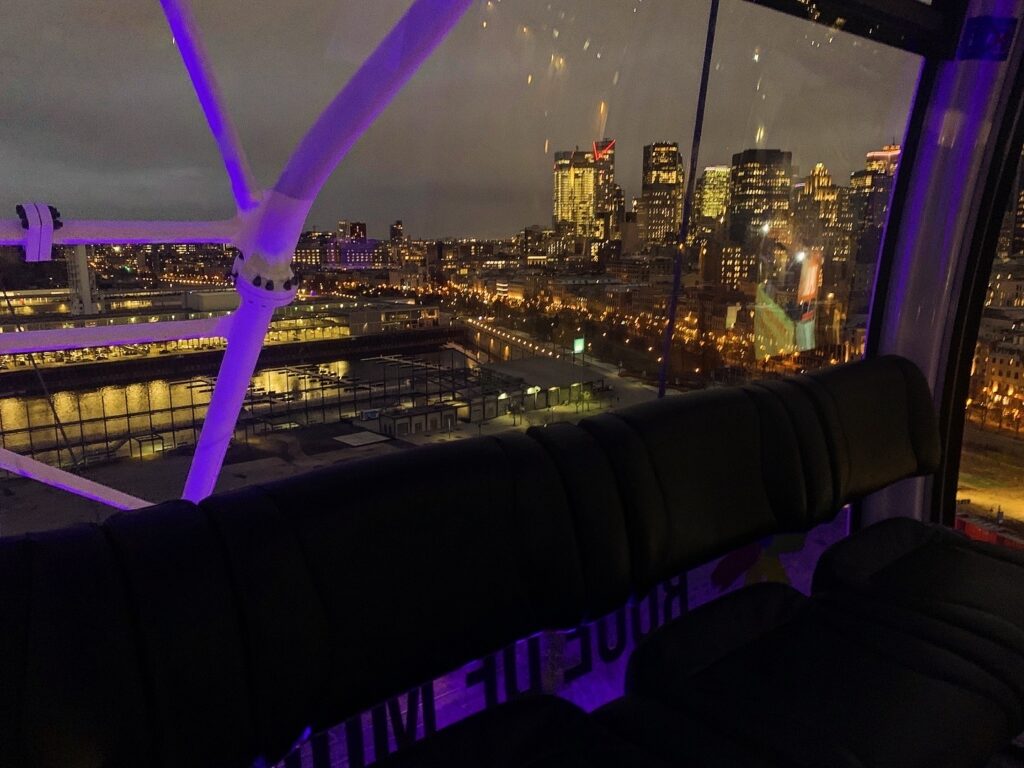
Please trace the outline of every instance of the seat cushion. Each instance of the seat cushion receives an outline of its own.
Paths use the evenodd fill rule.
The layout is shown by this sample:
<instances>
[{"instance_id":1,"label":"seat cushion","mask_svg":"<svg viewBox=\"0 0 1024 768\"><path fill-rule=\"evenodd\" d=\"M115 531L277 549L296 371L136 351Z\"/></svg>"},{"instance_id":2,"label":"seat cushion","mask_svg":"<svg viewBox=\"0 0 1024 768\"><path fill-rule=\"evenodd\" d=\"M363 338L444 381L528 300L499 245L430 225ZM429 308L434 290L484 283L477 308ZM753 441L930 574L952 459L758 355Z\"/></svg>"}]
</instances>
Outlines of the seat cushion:
<instances>
[{"instance_id":1,"label":"seat cushion","mask_svg":"<svg viewBox=\"0 0 1024 768\"><path fill-rule=\"evenodd\" d=\"M1024 630L1024 554L982 542L973 541L950 529L904 518L894 518L873 525L833 545L820 558L814 577L815 593L841 589L869 590L918 605L939 604L955 605L1000 618Z\"/></svg>"},{"instance_id":2,"label":"seat cushion","mask_svg":"<svg viewBox=\"0 0 1024 768\"><path fill-rule=\"evenodd\" d=\"M1018 694L997 675L958 654L850 610L842 600L804 598L782 586L766 586L738 591L663 626L638 647L630 662L627 678L628 693L654 700L684 716L703 719L736 743L762 744L789 765L862 767L977 766L1013 736L1021 715ZM708 649L703 638L722 638L721 642Z\"/></svg>"},{"instance_id":3,"label":"seat cushion","mask_svg":"<svg viewBox=\"0 0 1024 768\"><path fill-rule=\"evenodd\" d=\"M556 697L538 696L507 703L468 718L376 763L381 768L411 768L444 766L448 768L595 768L626 766L641 768L659 768L664 764L643 750L616 737L576 706Z\"/></svg>"},{"instance_id":4,"label":"seat cushion","mask_svg":"<svg viewBox=\"0 0 1024 768\"><path fill-rule=\"evenodd\" d=\"M948 628L944 635L957 630L970 632L975 638L980 663L990 656L984 648L993 644L1013 652L1018 659L1024 659L1024 554L986 543L973 541L949 529L902 518L894 518L871 526L832 546L820 558L814 577L814 592L819 593L855 593L943 624ZM912 628L904 621L908 631L922 634L923 617ZM1005 660L1007 677L1012 679L1012 666Z\"/></svg>"},{"instance_id":5,"label":"seat cushion","mask_svg":"<svg viewBox=\"0 0 1024 768\"><path fill-rule=\"evenodd\" d=\"M765 745L739 739L736 734L727 735L712 724L695 716L691 717L650 698L630 695L613 701L593 713L593 717L604 727L631 743L671 765L705 768L781 768L788 765L784 758L768 749Z\"/></svg>"}]
</instances>

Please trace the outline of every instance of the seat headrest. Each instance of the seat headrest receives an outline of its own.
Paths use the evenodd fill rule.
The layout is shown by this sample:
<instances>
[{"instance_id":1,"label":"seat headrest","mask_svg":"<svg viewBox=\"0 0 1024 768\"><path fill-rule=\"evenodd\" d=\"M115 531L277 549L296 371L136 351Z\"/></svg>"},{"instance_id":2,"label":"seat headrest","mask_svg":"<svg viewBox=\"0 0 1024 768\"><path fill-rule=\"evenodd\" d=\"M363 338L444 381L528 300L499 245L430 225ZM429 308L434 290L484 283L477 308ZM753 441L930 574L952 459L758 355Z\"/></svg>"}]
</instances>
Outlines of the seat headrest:
<instances>
[{"instance_id":1,"label":"seat headrest","mask_svg":"<svg viewBox=\"0 0 1024 768\"><path fill-rule=\"evenodd\" d=\"M839 482L839 504L843 504L905 478L935 472L939 466L941 450L937 416L928 385L921 371L909 360L896 356L883 356L826 369L799 377L795 381L804 388L818 410L833 459L832 469Z\"/></svg>"}]
</instances>

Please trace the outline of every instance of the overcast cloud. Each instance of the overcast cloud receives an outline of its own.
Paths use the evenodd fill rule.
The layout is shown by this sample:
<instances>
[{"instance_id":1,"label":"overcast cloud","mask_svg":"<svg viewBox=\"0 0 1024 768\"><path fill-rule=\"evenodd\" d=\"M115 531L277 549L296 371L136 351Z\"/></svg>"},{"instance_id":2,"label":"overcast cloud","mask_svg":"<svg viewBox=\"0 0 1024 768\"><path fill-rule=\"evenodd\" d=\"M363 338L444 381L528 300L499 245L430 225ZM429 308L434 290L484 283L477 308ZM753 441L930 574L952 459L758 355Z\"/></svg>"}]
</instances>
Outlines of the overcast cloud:
<instances>
[{"instance_id":1,"label":"overcast cloud","mask_svg":"<svg viewBox=\"0 0 1024 768\"><path fill-rule=\"evenodd\" d=\"M366 220L372 236L384 236L391 219L402 218L413 237L506 235L528 224L550 222L551 154L607 136L617 139L618 178L629 198L638 194L643 143L677 140L688 157L708 6L698 0L494 0L475 3L465 19L337 169L314 206L309 223L329 227L339 218ZM11 217L17 201L42 199L58 206L68 218L211 218L229 216L234 208L222 167L156 0L32 0L7 7L0 31L0 216ZM791 150L801 172L823 161L841 184L862 163L865 152L902 135L918 73L919 59L736 0L722 0L701 165L728 164L732 153L754 145ZM300 136L408 5L400 0L192 0L219 78L259 182L271 186Z\"/></svg>"}]
</instances>

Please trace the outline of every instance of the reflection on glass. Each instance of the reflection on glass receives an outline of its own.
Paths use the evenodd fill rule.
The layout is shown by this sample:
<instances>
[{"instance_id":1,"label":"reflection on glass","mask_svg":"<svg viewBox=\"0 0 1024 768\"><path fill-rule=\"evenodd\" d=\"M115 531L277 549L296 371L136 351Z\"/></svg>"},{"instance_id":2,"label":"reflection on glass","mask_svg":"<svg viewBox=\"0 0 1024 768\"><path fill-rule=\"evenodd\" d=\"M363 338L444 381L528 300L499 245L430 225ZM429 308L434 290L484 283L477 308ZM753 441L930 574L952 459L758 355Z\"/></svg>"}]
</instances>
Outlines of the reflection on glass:
<instances>
[{"instance_id":1,"label":"reflection on glass","mask_svg":"<svg viewBox=\"0 0 1024 768\"><path fill-rule=\"evenodd\" d=\"M970 534L1018 548L1024 548L1024 395L1022 376L1024 369L1024 162L1022 158L1007 210L1003 218L977 341L966 409L958 490L957 525Z\"/></svg>"}]
</instances>

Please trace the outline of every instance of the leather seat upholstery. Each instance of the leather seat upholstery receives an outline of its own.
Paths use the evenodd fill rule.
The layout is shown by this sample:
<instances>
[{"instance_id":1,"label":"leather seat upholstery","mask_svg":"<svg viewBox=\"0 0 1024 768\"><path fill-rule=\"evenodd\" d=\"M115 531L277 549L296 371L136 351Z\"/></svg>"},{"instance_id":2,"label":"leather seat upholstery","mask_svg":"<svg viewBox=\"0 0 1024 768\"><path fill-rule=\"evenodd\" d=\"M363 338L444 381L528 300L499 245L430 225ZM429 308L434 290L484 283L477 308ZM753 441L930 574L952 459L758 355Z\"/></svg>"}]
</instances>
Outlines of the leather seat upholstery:
<instances>
[{"instance_id":1,"label":"leather seat upholstery","mask_svg":"<svg viewBox=\"0 0 1024 768\"><path fill-rule=\"evenodd\" d=\"M666 579L770 534L806 530L832 517L846 502L896 480L934 470L938 454L934 413L923 377L907 360L884 358L776 382L687 394L546 428L402 451L211 497L198 505L178 501L112 517L106 523L0 541L0 763L20 768L143 766L249 767L258 756L277 761L309 728L317 731L540 630L569 628L601 616ZM526 698L485 711L386 759L384 768L436 765L527 766L876 766L978 766L1024 724L1024 558L912 521L891 519L832 547L818 566L812 598L773 583L740 589L649 633L629 662L625 697L591 715L553 696Z\"/></svg>"}]
</instances>

